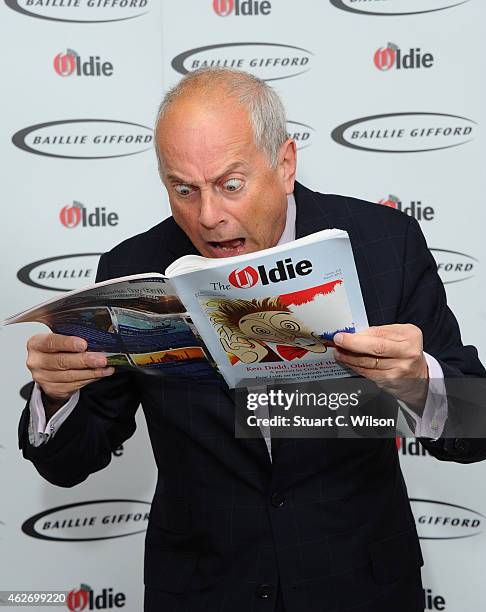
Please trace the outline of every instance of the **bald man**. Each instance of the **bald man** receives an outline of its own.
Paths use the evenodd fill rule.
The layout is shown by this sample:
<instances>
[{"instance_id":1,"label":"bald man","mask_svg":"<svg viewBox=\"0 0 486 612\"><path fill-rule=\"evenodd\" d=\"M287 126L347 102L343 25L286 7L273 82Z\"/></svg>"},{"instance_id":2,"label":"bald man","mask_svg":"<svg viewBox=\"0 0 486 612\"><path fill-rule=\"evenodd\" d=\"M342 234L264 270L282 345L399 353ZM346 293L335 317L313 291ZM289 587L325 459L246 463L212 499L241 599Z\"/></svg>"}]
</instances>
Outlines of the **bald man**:
<instances>
[{"instance_id":1,"label":"bald man","mask_svg":"<svg viewBox=\"0 0 486 612\"><path fill-rule=\"evenodd\" d=\"M142 404L158 469L158 477L145 543L145 612L219 611L358 612L418 612L425 608L420 573L423 560L393 439L286 439L268 452L264 440L234 438L234 396L219 379L191 382L146 376L138 372L114 372L103 355L87 352L84 339L42 333L28 340L28 365L36 385L20 422L20 443L24 455L51 484L72 487L109 463L112 451L134 433L136 408ZM428 379L486 375L474 348L462 345L457 322L447 306L444 289L417 222L398 211L345 197L319 194L296 182L296 143L287 136L284 110L276 92L256 77L233 70L206 69L188 75L164 97L158 113L156 136L160 174L168 193L172 216L144 233L125 241L100 258L97 280L163 269L185 253L222 258L254 252L330 227L346 229L351 239L371 329L335 337L337 359L368 379L413 379L425 382L416 400L415 430L428 438L421 441L438 459L468 462L486 457L484 441L436 439L424 419L429 408Z\"/></svg>"}]
</instances>

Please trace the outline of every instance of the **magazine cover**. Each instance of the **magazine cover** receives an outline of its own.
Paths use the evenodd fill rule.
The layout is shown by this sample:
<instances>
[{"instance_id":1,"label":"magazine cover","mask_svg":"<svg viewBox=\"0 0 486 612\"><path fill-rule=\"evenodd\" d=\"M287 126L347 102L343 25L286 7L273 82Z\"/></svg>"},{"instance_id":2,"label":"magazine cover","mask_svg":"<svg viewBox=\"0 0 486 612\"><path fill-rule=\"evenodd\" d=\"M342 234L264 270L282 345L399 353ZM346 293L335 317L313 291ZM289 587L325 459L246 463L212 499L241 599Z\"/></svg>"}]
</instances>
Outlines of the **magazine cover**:
<instances>
[{"instance_id":1,"label":"magazine cover","mask_svg":"<svg viewBox=\"0 0 486 612\"><path fill-rule=\"evenodd\" d=\"M337 331L354 332L366 328L368 324L349 238L346 232L336 230L331 239L311 243L295 244L285 251L277 247L267 250L264 255L252 254L238 258L237 262L228 258L208 269L172 277L178 293L185 304L227 383L231 388L241 385L266 383L291 379L297 382L354 375L354 373L336 362L333 357L332 338Z\"/></svg>"}]
</instances>

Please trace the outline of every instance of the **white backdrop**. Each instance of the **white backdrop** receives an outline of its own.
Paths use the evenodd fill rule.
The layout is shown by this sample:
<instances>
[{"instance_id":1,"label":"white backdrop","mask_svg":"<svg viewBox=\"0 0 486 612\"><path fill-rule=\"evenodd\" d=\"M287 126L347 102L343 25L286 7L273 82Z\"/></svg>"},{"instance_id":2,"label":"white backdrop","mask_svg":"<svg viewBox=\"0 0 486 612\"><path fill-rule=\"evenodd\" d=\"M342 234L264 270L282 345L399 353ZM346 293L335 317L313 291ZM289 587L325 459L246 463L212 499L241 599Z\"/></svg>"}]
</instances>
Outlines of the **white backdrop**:
<instances>
[{"instance_id":1,"label":"white backdrop","mask_svg":"<svg viewBox=\"0 0 486 612\"><path fill-rule=\"evenodd\" d=\"M267 79L282 96L288 112L289 132L299 140L299 179L314 190L355 196L399 207L418 218L438 263L450 304L460 322L464 342L475 344L486 357L485 299L480 292L483 279L486 175L482 166L486 145L481 127L486 117L484 36L486 27L486 6L479 0L219 0L156 1L152 0L0 0L0 32L2 44L2 114L0 148L3 165L1 188L3 216L1 243L3 249L1 318L54 295L56 291L78 287L94 280L98 255L123 239L152 226L170 213L158 176L150 135L160 97L185 72L206 64L233 65ZM0 542L0 589L77 591L83 584L91 587L99 609L142 610L142 554L146 516L155 485L155 466L141 413L136 434L114 456L110 466L73 489L57 488L42 480L31 464L22 459L16 444L16 426L24 401L19 392L30 379L25 364L25 340L42 327L26 324L2 330L3 424L0 435ZM486 465L444 464L417 450L415 441L402 439L399 450L426 561L423 573L428 610L482 611L485 600L483 571L486 561L486 494L483 486Z\"/></svg>"}]
</instances>

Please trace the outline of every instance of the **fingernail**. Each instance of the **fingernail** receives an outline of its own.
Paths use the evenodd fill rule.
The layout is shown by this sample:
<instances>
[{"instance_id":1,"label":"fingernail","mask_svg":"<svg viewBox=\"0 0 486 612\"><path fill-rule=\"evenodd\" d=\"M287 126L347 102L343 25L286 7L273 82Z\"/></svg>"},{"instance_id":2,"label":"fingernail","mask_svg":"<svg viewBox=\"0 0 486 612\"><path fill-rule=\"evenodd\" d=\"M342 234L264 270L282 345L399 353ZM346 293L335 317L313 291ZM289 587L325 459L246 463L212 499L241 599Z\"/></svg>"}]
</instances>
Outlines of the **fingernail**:
<instances>
[{"instance_id":1,"label":"fingernail","mask_svg":"<svg viewBox=\"0 0 486 612\"><path fill-rule=\"evenodd\" d=\"M333 340L335 344L342 344L344 338L342 333L338 333L333 336Z\"/></svg>"},{"instance_id":2,"label":"fingernail","mask_svg":"<svg viewBox=\"0 0 486 612\"><path fill-rule=\"evenodd\" d=\"M84 340L80 339L76 340L75 339L74 346L75 350L79 351L83 351L87 348L87 344Z\"/></svg>"},{"instance_id":3,"label":"fingernail","mask_svg":"<svg viewBox=\"0 0 486 612\"><path fill-rule=\"evenodd\" d=\"M106 364L106 358L102 357L97 357L93 360L94 362L95 367L104 367Z\"/></svg>"},{"instance_id":4,"label":"fingernail","mask_svg":"<svg viewBox=\"0 0 486 612\"><path fill-rule=\"evenodd\" d=\"M109 376L113 374L115 370L114 369L113 367L109 367L103 371L103 376Z\"/></svg>"}]
</instances>

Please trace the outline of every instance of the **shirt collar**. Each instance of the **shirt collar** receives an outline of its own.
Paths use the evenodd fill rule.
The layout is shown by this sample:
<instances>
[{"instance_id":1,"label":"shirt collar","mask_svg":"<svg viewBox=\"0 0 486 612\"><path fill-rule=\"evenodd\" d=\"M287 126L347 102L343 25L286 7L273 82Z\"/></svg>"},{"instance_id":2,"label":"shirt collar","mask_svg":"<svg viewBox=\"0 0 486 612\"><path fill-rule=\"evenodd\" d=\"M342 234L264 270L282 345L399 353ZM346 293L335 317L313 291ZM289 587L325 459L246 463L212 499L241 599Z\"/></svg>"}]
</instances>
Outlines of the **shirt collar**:
<instances>
[{"instance_id":1,"label":"shirt collar","mask_svg":"<svg viewBox=\"0 0 486 612\"><path fill-rule=\"evenodd\" d=\"M282 234L277 244L278 245L284 244L295 240L296 228L295 229L296 219L296 203L295 198L293 192L287 196L287 204L286 223Z\"/></svg>"}]
</instances>

